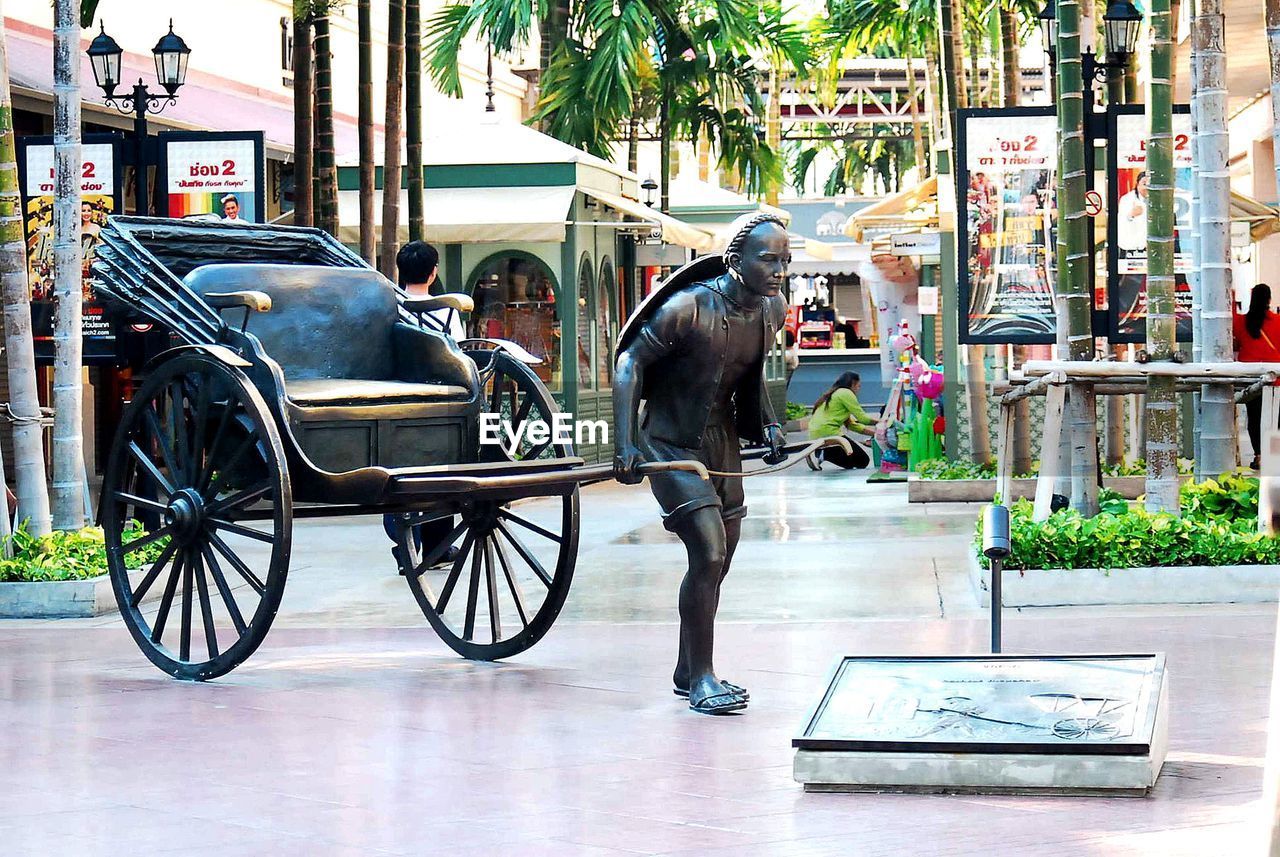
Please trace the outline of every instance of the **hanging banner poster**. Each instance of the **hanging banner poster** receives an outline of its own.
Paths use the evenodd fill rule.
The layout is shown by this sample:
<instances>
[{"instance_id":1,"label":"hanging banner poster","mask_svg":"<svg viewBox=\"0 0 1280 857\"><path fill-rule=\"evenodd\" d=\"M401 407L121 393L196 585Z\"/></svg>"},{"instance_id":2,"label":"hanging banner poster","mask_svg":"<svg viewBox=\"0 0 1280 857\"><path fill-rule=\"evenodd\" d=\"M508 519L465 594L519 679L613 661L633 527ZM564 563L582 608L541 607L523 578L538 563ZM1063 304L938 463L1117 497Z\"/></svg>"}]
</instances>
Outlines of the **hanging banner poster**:
<instances>
[{"instance_id":1,"label":"hanging banner poster","mask_svg":"<svg viewBox=\"0 0 1280 857\"><path fill-rule=\"evenodd\" d=\"M959 331L962 343L1049 344L1055 342L1054 255L1056 236L1055 196L1057 160L1057 121L1051 108L959 110L956 155L958 284L961 312Z\"/></svg>"},{"instance_id":2,"label":"hanging banner poster","mask_svg":"<svg viewBox=\"0 0 1280 857\"><path fill-rule=\"evenodd\" d=\"M1109 161L1110 187L1108 236L1109 338L1114 343L1139 343L1145 341L1148 183L1146 159L1146 147L1149 134L1148 121L1141 107L1114 107L1109 112ZM1192 268L1191 249L1184 242L1189 238L1192 190L1191 119L1187 105L1174 105L1173 125L1175 244L1175 289L1178 341L1191 341L1191 292L1187 277Z\"/></svg>"},{"instance_id":3,"label":"hanging banner poster","mask_svg":"<svg viewBox=\"0 0 1280 857\"><path fill-rule=\"evenodd\" d=\"M258 222L265 221L265 175L264 138L262 132L166 132L160 134L160 176L165 188L164 203L166 216L180 218Z\"/></svg>"},{"instance_id":4,"label":"hanging banner poster","mask_svg":"<svg viewBox=\"0 0 1280 857\"><path fill-rule=\"evenodd\" d=\"M122 211L122 172L120 158L122 139L118 134L85 135L82 145L80 228L82 248L82 312L83 358L86 363L116 362L115 334L103 306L94 297L90 272L99 234L109 215ZM54 150L52 137L24 137L18 139L18 162L24 213L29 286L36 357L40 363L51 363L54 356Z\"/></svg>"}]
</instances>

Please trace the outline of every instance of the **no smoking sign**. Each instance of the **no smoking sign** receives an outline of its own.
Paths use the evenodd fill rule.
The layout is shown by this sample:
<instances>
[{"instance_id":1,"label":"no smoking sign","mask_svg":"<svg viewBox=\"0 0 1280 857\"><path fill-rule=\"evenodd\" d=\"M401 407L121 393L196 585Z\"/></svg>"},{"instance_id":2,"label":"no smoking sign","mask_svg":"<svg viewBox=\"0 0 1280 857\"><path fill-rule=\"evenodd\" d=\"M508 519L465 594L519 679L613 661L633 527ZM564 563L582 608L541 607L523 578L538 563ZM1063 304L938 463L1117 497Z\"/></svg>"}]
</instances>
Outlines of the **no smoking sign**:
<instances>
[{"instance_id":1,"label":"no smoking sign","mask_svg":"<svg viewBox=\"0 0 1280 857\"><path fill-rule=\"evenodd\" d=\"M1101 193L1095 190L1088 190L1085 195L1085 209L1088 216L1094 217L1100 214L1103 208L1103 199Z\"/></svg>"}]
</instances>

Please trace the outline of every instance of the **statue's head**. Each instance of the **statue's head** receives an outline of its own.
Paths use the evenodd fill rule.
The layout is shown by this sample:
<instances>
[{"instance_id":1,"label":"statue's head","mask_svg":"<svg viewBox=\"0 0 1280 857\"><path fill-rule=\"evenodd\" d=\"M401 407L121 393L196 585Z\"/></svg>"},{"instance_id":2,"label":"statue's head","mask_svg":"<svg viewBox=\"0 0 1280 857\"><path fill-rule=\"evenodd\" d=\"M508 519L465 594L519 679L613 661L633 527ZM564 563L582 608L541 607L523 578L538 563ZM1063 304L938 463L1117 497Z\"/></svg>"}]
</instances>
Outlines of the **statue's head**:
<instances>
[{"instance_id":1,"label":"statue's head","mask_svg":"<svg viewBox=\"0 0 1280 857\"><path fill-rule=\"evenodd\" d=\"M762 296L770 297L778 295L787 277L791 257L789 236L784 223L776 216L769 214L754 214L740 219L723 255L729 273L750 292Z\"/></svg>"}]
</instances>

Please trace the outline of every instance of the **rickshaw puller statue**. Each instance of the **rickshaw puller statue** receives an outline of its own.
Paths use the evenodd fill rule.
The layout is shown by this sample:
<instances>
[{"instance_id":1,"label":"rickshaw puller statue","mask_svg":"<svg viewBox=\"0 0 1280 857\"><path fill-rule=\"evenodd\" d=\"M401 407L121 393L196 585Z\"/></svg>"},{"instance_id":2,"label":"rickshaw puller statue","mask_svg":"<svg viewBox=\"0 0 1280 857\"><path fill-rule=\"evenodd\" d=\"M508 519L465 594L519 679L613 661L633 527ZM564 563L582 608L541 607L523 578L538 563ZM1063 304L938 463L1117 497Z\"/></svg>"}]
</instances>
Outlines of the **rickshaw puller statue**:
<instances>
[{"instance_id":1,"label":"rickshaw puller statue","mask_svg":"<svg viewBox=\"0 0 1280 857\"><path fill-rule=\"evenodd\" d=\"M613 395L615 418L615 474L625 484L640 482L639 463L696 459L715 471L742 472L739 438L767 445L766 464L785 460L785 438L765 391L764 362L785 320L786 304L780 293L791 257L786 226L773 215L759 214L740 219L723 255L700 258L676 272L637 309L620 334ZM690 709L709 715L744 710L750 697L745 689L717 678L713 667L714 625L722 583L730 567L746 512L741 478L714 478L709 482L689 472L669 472L650 476L651 489L663 510L664 526L679 537L688 551L688 568L680 589L680 647L673 679L677 695L688 695Z\"/></svg>"}]
</instances>

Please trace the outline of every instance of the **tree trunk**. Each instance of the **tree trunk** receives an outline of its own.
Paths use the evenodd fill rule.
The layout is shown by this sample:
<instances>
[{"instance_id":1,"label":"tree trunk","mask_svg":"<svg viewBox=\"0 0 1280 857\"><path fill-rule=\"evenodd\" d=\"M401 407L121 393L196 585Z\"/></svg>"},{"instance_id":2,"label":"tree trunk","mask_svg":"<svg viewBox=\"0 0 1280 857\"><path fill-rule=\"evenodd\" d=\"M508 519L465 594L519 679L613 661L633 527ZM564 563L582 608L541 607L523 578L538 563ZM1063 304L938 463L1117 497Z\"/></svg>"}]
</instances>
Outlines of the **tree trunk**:
<instances>
[{"instance_id":1,"label":"tree trunk","mask_svg":"<svg viewBox=\"0 0 1280 857\"><path fill-rule=\"evenodd\" d=\"M377 239L375 221L375 174L373 96L371 0L357 0L358 58L358 128L359 188L359 254L369 265L376 266Z\"/></svg>"},{"instance_id":2,"label":"tree trunk","mask_svg":"<svg viewBox=\"0 0 1280 857\"><path fill-rule=\"evenodd\" d=\"M314 193L313 185L315 168L313 141L314 93L314 73L312 57L312 29L311 10L306 7L293 21L294 122L294 226L312 226L315 222Z\"/></svg>"},{"instance_id":3,"label":"tree trunk","mask_svg":"<svg viewBox=\"0 0 1280 857\"><path fill-rule=\"evenodd\" d=\"M1172 98L1173 50L1170 0L1152 0L1149 16L1151 27L1151 74L1148 83L1147 113L1150 131L1147 149L1148 195L1148 247L1146 347L1151 359L1170 360L1175 344L1174 216L1174 181L1172 135ZM1148 379L1146 408L1147 442L1146 508L1150 511L1165 511L1177 514L1179 510L1179 488L1177 470L1177 399L1173 377L1152 377Z\"/></svg>"},{"instance_id":4,"label":"tree trunk","mask_svg":"<svg viewBox=\"0 0 1280 857\"><path fill-rule=\"evenodd\" d=\"M969 82L970 91L968 104L972 107L983 107L988 106L984 100L982 84L982 75L979 63L979 41L969 34L964 40L968 50L969 74Z\"/></svg>"},{"instance_id":5,"label":"tree trunk","mask_svg":"<svg viewBox=\"0 0 1280 857\"><path fill-rule=\"evenodd\" d=\"M409 240L423 240L425 231L422 102L422 74L423 58L421 40L421 0L405 0L405 67L406 133L409 223Z\"/></svg>"},{"instance_id":6,"label":"tree trunk","mask_svg":"<svg viewBox=\"0 0 1280 857\"><path fill-rule=\"evenodd\" d=\"M661 85L659 127L660 163L660 212L669 213L670 209L671 152L672 138L670 116L670 91L666 78L660 78Z\"/></svg>"},{"instance_id":7,"label":"tree trunk","mask_svg":"<svg viewBox=\"0 0 1280 857\"><path fill-rule=\"evenodd\" d=\"M53 436L53 525L60 530L77 530L84 526L83 479L82 372L82 255L80 221L81 183L81 113L79 79L79 7L73 0L55 0L54 88L55 104L54 131L55 167L54 233L55 355L53 386L54 427Z\"/></svg>"},{"instance_id":8,"label":"tree trunk","mask_svg":"<svg viewBox=\"0 0 1280 857\"><path fill-rule=\"evenodd\" d=\"M634 108L629 122L627 154L627 168L629 172L635 173L638 168L638 149L640 120Z\"/></svg>"},{"instance_id":9,"label":"tree trunk","mask_svg":"<svg viewBox=\"0 0 1280 857\"><path fill-rule=\"evenodd\" d=\"M316 163L318 198L317 202L319 227L336 237L338 232L337 187L337 174L335 161L332 83L332 59L329 17L327 13L314 19L314 50L316 94Z\"/></svg>"},{"instance_id":10,"label":"tree trunk","mask_svg":"<svg viewBox=\"0 0 1280 857\"><path fill-rule=\"evenodd\" d=\"M912 126L912 134L915 160L917 165L917 176L921 181L929 174L922 129L920 123L917 86L914 62L913 58L914 50L913 42L909 40L906 52L909 108Z\"/></svg>"},{"instance_id":11,"label":"tree trunk","mask_svg":"<svg viewBox=\"0 0 1280 857\"><path fill-rule=\"evenodd\" d=\"M1017 13L1012 7L999 9L1003 63L1002 79L1003 95L1003 106L1011 107L1020 105L1022 86L1020 63Z\"/></svg>"},{"instance_id":12,"label":"tree trunk","mask_svg":"<svg viewBox=\"0 0 1280 857\"><path fill-rule=\"evenodd\" d=\"M952 125L947 139L954 139L954 111L968 106L968 94L965 80L963 47L960 35L963 21L959 6L951 0L939 0L940 35L941 47L942 80L945 87L944 100Z\"/></svg>"},{"instance_id":13,"label":"tree trunk","mask_svg":"<svg viewBox=\"0 0 1280 857\"><path fill-rule=\"evenodd\" d=\"M1231 269L1229 147L1227 96L1227 61L1224 46L1225 21L1221 0L1201 0L1200 14L1196 17L1195 46L1200 54L1198 96L1199 129L1195 137L1202 171L1198 183L1200 191L1200 270L1202 358L1207 363L1233 360L1232 323L1233 286ZM1234 397L1232 385L1206 385L1201 389L1200 470L1205 478L1215 478L1236 468L1238 447Z\"/></svg>"},{"instance_id":14,"label":"tree trunk","mask_svg":"<svg viewBox=\"0 0 1280 857\"><path fill-rule=\"evenodd\" d=\"M781 78L777 65L778 60L773 60L770 65L769 74L769 98L766 117L766 143L776 156L781 157L781 98L780 94ZM781 176L772 176L767 179L765 198L767 204L775 206L778 204L781 180Z\"/></svg>"},{"instance_id":15,"label":"tree trunk","mask_svg":"<svg viewBox=\"0 0 1280 857\"><path fill-rule=\"evenodd\" d=\"M545 77L548 66L556 47L567 38L567 30L571 9L569 0L553 0L540 26L539 79L539 100L541 96L541 82ZM544 119L539 124L539 130L546 132L548 120Z\"/></svg>"},{"instance_id":16,"label":"tree trunk","mask_svg":"<svg viewBox=\"0 0 1280 857\"><path fill-rule=\"evenodd\" d=\"M44 535L50 531L50 514L45 472L40 409L38 400L22 211L16 163L16 149L3 18L0 12L0 292L3 296L5 341L14 450L16 484L18 505L32 535Z\"/></svg>"},{"instance_id":17,"label":"tree trunk","mask_svg":"<svg viewBox=\"0 0 1280 857\"><path fill-rule=\"evenodd\" d=\"M925 104L929 117L930 175L937 173L937 155L936 144L944 135L945 124L941 114L940 89L938 81L938 70L941 63L936 42L925 41Z\"/></svg>"},{"instance_id":18,"label":"tree trunk","mask_svg":"<svg viewBox=\"0 0 1280 857\"><path fill-rule=\"evenodd\" d=\"M1058 109L1061 146L1062 195L1059 200L1061 243L1066 252L1058 259L1058 295L1065 308L1067 352L1070 360L1088 361L1093 358L1094 345L1091 328L1091 297L1089 290L1088 218L1085 209L1087 172L1085 138L1085 112L1093 107L1084 103L1081 51L1081 18L1079 0L1059 0L1057 5L1059 38L1057 51L1059 86ZM1071 461L1072 507L1088 518L1098 512L1097 485L1096 401L1091 385L1072 384L1067 402L1072 452Z\"/></svg>"},{"instance_id":19,"label":"tree trunk","mask_svg":"<svg viewBox=\"0 0 1280 857\"><path fill-rule=\"evenodd\" d=\"M404 0L389 0L388 45L384 164L382 207L382 244L379 267L384 276L395 283L396 273L395 259L398 249L398 228L400 212L402 115L402 85L404 73Z\"/></svg>"}]
</instances>

